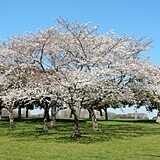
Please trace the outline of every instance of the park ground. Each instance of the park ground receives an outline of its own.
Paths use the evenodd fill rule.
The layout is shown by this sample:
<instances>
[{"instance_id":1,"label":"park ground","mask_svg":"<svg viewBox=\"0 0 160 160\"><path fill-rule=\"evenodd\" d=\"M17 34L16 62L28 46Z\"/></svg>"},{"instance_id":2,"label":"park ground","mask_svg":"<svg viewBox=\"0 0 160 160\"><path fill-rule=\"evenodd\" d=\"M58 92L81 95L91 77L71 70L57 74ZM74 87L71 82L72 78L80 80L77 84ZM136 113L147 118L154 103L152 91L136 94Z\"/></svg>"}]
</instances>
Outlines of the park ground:
<instances>
[{"instance_id":1,"label":"park ground","mask_svg":"<svg viewBox=\"0 0 160 160\"><path fill-rule=\"evenodd\" d=\"M43 120L34 118L35 119L24 119L20 122L16 121L15 120L16 128L12 130L8 128L9 125L8 120L4 119L0 121L0 160L160 160L160 124L156 124L154 120L140 120L142 121L127 120L99 121L99 131L92 131L92 125L90 120L81 120L81 129L82 137L78 138L72 137L74 130L74 124L73 120L69 119L58 119L57 125L57 129L51 129L47 132L43 132L42 128Z\"/></svg>"}]
</instances>

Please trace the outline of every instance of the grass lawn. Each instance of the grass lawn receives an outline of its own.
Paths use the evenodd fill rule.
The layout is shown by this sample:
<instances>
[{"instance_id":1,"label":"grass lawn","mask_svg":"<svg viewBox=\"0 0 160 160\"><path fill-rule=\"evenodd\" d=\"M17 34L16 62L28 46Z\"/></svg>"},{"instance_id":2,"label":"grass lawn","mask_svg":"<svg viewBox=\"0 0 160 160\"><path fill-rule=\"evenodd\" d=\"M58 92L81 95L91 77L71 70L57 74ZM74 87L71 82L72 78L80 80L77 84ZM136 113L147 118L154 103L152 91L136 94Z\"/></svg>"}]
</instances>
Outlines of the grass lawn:
<instances>
[{"instance_id":1,"label":"grass lawn","mask_svg":"<svg viewBox=\"0 0 160 160\"><path fill-rule=\"evenodd\" d=\"M99 121L100 130L97 132L92 132L92 126L90 121L82 121L81 126L82 138L72 138L74 124L72 120L65 120L59 119L57 123L57 129L52 129L45 133L42 130L42 119L25 119L21 122L16 122L16 128L12 130L8 129L8 121L4 120L0 120L0 160L160 160L160 124L157 124L152 121Z\"/></svg>"}]
</instances>

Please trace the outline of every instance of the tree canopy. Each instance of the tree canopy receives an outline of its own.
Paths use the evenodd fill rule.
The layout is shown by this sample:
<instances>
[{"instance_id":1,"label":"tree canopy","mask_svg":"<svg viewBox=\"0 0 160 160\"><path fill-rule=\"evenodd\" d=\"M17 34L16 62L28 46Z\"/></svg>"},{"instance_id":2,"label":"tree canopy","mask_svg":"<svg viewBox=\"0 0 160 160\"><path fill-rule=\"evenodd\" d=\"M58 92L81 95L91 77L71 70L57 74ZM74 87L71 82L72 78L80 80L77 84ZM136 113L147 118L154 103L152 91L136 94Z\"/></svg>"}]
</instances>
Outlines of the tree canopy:
<instances>
[{"instance_id":1,"label":"tree canopy","mask_svg":"<svg viewBox=\"0 0 160 160\"><path fill-rule=\"evenodd\" d=\"M36 103L47 111L50 108L61 106L70 108L75 120L75 136L80 136L79 121L79 113L82 108L88 109L88 110L93 116L93 123L95 120L94 109L101 108L103 109L107 105L114 107L129 106L135 105L140 106L144 105L149 108L159 108L159 92L160 80L159 82L160 72L159 67L149 62L148 58L142 57L141 53L150 49L151 40L146 37L142 37L138 38L125 35L120 36L112 31L101 34L98 32L99 26L90 27L90 23L82 24L78 22L73 23L68 20L61 18L57 20L57 25L50 28L44 31L39 30L35 33L27 33L23 35L10 36L7 41L1 41L0 48L0 90L1 108L6 108L11 114L11 118L10 122L13 123L13 109L18 107L23 102L24 107L32 103Z\"/></svg>"}]
</instances>

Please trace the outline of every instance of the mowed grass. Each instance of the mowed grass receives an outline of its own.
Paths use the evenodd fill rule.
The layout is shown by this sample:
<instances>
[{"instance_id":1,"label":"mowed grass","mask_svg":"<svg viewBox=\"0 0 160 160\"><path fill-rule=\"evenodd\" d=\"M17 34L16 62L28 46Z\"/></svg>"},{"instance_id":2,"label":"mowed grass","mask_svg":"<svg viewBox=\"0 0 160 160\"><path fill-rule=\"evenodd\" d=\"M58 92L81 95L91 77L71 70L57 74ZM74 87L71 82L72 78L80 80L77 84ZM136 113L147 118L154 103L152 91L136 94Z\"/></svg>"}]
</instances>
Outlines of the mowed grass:
<instances>
[{"instance_id":1,"label":"mowed grass","mask_svg":"<svg viewBox=\"0 0 160 160\"><path fill-rule=\"evenodd\" d=\"M73 138L72 136L74 132L74 124L73 120L65 119L67 120L59 119L57 123L57 129L50 129L46 134L42 129L43 119L25 119L20 122L16 121L16 128L12 130L8 129L8 120L0 120L0 160L160 160L160 124L157 124L153 121L98 121L100 130L96 132L92 132L92 125L90 121L81 121L81 129L82 137L78 138Z\"/></svg>"}]
</instances>

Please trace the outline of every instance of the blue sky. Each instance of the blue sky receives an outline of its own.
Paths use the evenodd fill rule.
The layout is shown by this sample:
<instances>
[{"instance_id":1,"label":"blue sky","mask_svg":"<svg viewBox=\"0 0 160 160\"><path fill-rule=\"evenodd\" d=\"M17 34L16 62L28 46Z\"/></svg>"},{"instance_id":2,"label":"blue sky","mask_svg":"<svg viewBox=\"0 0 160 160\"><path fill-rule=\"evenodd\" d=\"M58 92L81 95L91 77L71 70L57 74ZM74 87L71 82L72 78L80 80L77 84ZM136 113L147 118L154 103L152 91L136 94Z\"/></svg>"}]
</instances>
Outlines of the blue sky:
<instances>
[{"instance_id":1,"label":"blue sky","mask_svg":"<svg viewBox=\"0 0 160 160\"><path fill-rule=\"evenodd\" d=\"M124 34L133 35L137 37L146 35L153 40L152 44L153 48L145 54L151 56L151 62L160 65L160 0L0 0L0 38L5 39L11 35L22 34L28 31L35 32L38 28L43 30L50 27L55 24L55 20L61 16L68 19L72 21L79 21L83 23L90 21L94 25L100 25L100 32L104 32L109 30L114 29L116 33L120 35Z\"/></svg>"},{"instance_id":2,"label":"blue sky","mask_svg":"<svg viewBox=\"0 0 160 160\"><path fill-rule=\"evenodd\" d=\"M4 39L12 35L25 33L27 31L32 31L34 32L38 29L45 29L50 27L55 24L55 20L61 16L69 19L72 21L79 21L83 23L90 21L94 25L100 25L100 31L104 32L113 28L117 34L125 34L134 35L138 37L146 35L150 38L154 40L152 44L153 48L146 54L152 57L151 62L156 64L160 64L160 26L160 0L0 0L0 37Z\"/></svg>"}]
</instances>

